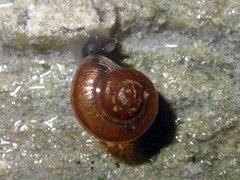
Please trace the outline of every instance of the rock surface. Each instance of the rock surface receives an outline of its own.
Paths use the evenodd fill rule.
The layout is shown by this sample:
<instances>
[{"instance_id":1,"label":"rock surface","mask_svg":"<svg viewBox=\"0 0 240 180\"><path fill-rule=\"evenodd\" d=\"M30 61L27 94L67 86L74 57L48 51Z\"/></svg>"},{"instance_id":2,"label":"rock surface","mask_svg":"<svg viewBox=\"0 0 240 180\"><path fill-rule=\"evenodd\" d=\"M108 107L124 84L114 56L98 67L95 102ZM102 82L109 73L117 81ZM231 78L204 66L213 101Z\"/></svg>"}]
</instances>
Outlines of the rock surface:
<instances>
[{"instance_id":1,"label":"rock surface","mask_svg":"<svg viewBox=\"0 0 240 180\"><path fill-rule=\"evenodd\" d=\"M240 0L212 0L208 1L200 0L189 1L185 0L170 1L144 0L131 1L103 0L82 1L76 0L20 0L5 0L0 2L0 109L0 179L138 179L240 179L240 173L240 25ZM134 144L117 146L111 145L104 145L86 132L77 122L72 111L70 101L71 81L81 57L81 47L86 41L86 34L94 30L118 38L122 47L121 51L126 56L122 61L126 66L130 66L146 74L154 83L160 94L160 109L158 121L148 133Z\"/></svg>"}]
</instances>

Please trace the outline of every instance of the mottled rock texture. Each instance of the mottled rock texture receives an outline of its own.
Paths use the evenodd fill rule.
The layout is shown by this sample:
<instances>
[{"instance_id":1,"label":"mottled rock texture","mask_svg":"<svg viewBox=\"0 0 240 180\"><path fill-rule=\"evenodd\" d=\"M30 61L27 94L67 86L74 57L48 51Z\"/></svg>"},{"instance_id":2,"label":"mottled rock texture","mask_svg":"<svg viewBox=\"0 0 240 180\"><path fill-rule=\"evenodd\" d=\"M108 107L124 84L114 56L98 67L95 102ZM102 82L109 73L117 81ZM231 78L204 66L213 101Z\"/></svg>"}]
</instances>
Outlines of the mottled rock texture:
<instances>
[{"instance_id":1,"label":"mottled rock texture","mask_svg":"<svg viewBox=\"0 0 240 180\"><path fill-rule=\"evenodd\" d=\"M174 1L164 0L91 0L5 0L0 2L0 160L0 179L125 179L240 179L240 34L240 0L234 0L178 0ZM87 133L78 123L72 111L70 101L71 81L81 58L81 49L86 40L87 34L94 31L117 38L121 47L121 64L137 69L147 75L153 82L160 94L160 106L159 115L154 125L143 137L133 144L128 144L119 146L105 145Z\"/></svg>"}]
</instances>

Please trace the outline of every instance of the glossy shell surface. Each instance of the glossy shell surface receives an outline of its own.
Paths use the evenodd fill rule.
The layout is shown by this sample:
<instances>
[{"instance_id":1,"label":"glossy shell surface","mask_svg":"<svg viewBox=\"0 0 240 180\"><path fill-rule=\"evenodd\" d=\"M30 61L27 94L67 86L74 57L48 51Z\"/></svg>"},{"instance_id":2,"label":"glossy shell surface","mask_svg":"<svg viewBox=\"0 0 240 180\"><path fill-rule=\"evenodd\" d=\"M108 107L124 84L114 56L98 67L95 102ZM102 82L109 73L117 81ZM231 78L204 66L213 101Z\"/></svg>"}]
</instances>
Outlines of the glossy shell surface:
<instances>
[{"instance_id":1,"label":"glossy shell surface","mask_svg":"<svg viewBox=\"0 0 240 180\"><path fill-rule=\"evenodd\" d=\"M158 111L158 95L151 81L142 73L136 70L130 69L124 69L106 57L98 55L90 55L85 58L84 63L77 69L72 86L72 93L71 100L73 109L78 120L87 131L96 137L104 141L115 142L126 142L135 140L145 132L151 126L155 119Z\"/></svg>"}]
</instances>

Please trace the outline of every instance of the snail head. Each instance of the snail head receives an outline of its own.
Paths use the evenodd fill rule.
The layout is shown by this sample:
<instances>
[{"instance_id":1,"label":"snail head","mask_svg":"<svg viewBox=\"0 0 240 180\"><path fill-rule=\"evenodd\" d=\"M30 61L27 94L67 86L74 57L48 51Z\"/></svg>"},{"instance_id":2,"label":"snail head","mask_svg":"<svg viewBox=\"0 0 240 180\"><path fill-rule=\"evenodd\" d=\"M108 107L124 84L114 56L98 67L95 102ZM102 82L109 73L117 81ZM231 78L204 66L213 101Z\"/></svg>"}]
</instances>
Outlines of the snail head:
<instances>
[{"instance_id":1,"label":"snail head","mask_svg":"<svg viewBox=\"0 0 240 180\"><path fill-rule=\"evenodd\" d=\"M116 47L117 41L118 43L117 39L113 38L108 38L104 36L100 35L92 34L94 35L89 35L89 37L86 43L83 47L82 49L82 53L83 57L87 57L85 56L96 54L106 56L113 51Z\"/></svg>"}]
</instances>

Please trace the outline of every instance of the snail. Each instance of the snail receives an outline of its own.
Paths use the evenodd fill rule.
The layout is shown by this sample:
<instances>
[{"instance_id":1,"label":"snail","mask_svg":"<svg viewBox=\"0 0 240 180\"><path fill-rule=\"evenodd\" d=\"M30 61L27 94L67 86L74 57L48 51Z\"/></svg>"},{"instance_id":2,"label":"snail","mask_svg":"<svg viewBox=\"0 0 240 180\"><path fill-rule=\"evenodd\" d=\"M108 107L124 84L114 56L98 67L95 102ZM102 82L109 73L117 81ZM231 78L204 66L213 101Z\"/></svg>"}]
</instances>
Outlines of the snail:
<instances>
[{"instance_id":1,"label":"snail","mask_svg":"<svg viewBox=\"0 0 240 180\"><path fill-rule=\"evenodd\" d=\"M158 110L158 94L152 82L142 73L136 70L124 68L117 64L113 61L106 57L106 55L114 50L117 42L113 39L106 39L96 35L91 37L83 48L83 54L85 57L83 62L76 71L72 84L71 101L73 110L77 119L82 126L91 134L102 141L116 143L130 142L135 140L147 131L153 123L156 117Z\"/></svg>"}]
</instances>

